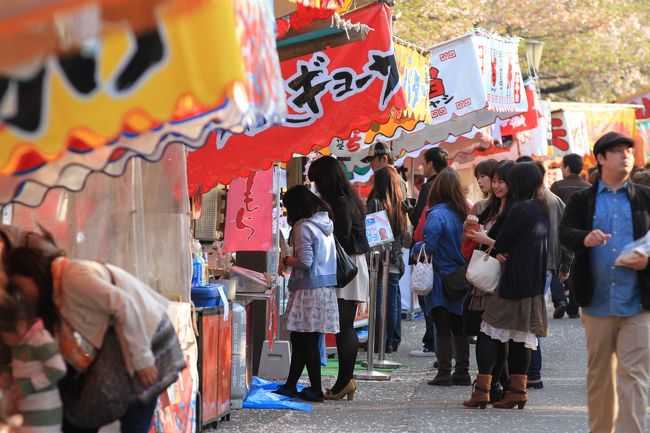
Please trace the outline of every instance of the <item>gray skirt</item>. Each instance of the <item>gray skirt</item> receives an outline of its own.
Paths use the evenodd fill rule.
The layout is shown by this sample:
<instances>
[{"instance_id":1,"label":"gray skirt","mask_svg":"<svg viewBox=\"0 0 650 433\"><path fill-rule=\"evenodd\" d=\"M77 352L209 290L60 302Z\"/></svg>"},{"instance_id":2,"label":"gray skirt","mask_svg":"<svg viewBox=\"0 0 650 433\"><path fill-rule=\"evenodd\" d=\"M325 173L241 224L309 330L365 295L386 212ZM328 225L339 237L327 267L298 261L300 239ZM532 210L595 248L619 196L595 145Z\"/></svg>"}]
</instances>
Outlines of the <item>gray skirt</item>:
<instances>
[{"instance_id":1,"label":"gray skirt","mask_svg":"<svg viewBox=\"0 0 650 433\"><path fill-rule=\"evenodd\" d=\"M287 330L301 332L339 333L339 321L338 306L335 288L331 287L321 287L323 288L306 289L302 289L290 291L288 301L287 307L285 311L285 325Z\"/></svg>"}]
</instances>

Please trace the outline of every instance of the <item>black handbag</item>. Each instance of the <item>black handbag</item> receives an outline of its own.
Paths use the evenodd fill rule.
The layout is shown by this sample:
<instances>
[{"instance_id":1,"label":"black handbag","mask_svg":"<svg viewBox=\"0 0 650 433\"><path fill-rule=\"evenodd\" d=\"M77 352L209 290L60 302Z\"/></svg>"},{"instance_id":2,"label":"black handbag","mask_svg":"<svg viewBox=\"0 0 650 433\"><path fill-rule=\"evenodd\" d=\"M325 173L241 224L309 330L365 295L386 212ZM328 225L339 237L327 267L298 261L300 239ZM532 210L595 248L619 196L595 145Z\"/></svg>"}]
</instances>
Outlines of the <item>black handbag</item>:
<instances>
[{"instance_id":1,"label":"black handbag","mask_svg":"<svg viewBox=\"0 0 650 433\"><path fill-rule=\"evenodd\" d=\"M337 288L342 288L346 286L354 279L358 272L358 268L334 236L334 238L336 249L337 273Z\"/></svg>"},{"instance_id":2,"label":"black handbag","mask_svg":"<svg viewBox=\"0 0 650 433\"><path fill-rule=\"evenodd\" d=\"M461 299L468 293L471 288L471 284L467 280L466 276L467 270L467 265L464 265L442 278L443 292L446 297L451 300L456 300Z\"/></svg>"}]
</instances>

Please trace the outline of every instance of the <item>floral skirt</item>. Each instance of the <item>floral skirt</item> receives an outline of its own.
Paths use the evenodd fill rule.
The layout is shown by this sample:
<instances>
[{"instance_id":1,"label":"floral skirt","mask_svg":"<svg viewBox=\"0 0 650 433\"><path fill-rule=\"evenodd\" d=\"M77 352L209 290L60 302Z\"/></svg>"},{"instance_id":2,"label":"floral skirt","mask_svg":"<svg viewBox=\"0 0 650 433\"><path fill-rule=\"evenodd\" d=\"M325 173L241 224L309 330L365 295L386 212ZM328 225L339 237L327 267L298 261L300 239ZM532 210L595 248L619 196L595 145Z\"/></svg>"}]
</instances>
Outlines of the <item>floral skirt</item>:
<instances>
[{"instance_id":1,"label":"floral skirt","mask_svg":"<svg viewBox=\"0 0 650 433\"><path fill-rule=\"evenodd\" d=\"M337 297L335 288L331 287L324 287L320 288L295 290L289 292L288 304L285 313L285 321L286 329L290 331L304 332L339 333L339 319Z\"/></svg>"}]
</instances>

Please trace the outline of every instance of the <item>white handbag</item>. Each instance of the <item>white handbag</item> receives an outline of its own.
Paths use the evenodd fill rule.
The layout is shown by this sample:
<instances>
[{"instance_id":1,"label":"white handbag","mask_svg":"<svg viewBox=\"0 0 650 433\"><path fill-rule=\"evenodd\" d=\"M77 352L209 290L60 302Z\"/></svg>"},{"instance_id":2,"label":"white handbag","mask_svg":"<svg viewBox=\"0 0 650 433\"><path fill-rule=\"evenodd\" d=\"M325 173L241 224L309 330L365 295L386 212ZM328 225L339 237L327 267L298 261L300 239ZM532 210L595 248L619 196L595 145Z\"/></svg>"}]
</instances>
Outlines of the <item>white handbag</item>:
<instances>
[{"instance_id":1,"label":"white handbag","mask_svg":"<svg viewBox=\"0 0 650 433\"><path fill-rule=\"evenodd\" d=\"M434 279L433 267L428 258L424 250L425 246L423 244L418 255L417 262L412 270L410 282L413 293L419 296L425 296L429 294L433 287L433 277ZM424 253L424 261L420 262L423 251Z\"/></svg>"},{"instance_id":2,"label":"white handbag","mask_svg":"<svg viewBox=\"0 0 650 433\"><path fill-rule=\"evenodd\" d=\"M467 272L466 276L468 281L475 287L480 290L487 293L493 293L498 286L501 274L501 264L497 259L490 256L491 246L486 252L479 250L474 250L470 261L467 268Z\"/></svg>"}]
</instances>

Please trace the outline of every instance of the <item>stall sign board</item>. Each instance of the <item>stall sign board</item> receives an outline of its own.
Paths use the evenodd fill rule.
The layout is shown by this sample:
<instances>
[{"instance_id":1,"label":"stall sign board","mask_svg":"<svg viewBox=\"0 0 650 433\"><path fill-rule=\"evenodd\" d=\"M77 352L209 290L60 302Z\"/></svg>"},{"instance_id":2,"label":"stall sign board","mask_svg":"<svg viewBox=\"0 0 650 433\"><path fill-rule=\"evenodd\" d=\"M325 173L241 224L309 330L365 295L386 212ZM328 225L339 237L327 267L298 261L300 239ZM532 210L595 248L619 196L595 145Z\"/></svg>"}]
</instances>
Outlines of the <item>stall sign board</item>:
<instances>
[{"instance_id":1,"label":"stall sign board","mask_svg":"<svg viewBox=\"0 0 650 433\"><path fill-rule=\"evenodd\" d=\"M373 247L394 242L394 238L388 217L386 211L382 209L382 211L377 212L366 215L366 236L370 247Z\"/></svg>"},{"instance_id":2,"label":"stall sign board","mask_svg":"<svg viewBox=\"0 0 650 433\"><path fill-rule=\"evenodd\" d=\"M231 183L228 191L227 200L226 220L224 238L224 250L228 252L241 251L269 251L273 245L272 239L273 223L273 169L263 171L253 172L246 178L238 178Z\"/></svg>"}]
</instances>

